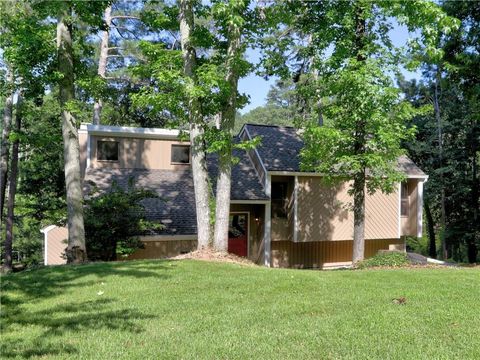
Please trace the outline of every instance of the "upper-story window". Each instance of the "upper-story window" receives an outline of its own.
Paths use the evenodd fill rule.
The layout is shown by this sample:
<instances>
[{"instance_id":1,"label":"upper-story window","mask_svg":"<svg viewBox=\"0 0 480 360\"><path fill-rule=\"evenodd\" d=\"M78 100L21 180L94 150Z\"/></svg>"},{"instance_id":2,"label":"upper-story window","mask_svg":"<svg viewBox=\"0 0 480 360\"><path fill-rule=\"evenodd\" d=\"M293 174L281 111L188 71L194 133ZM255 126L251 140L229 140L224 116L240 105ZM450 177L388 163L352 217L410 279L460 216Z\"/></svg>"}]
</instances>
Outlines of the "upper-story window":
<instances>
[{"instance_id":1,"label":"upper-story window","mask_svg":"<svg viewBox=\"0 0 480 360\"><path fill-rule=\"evenodd\" d=\"M188 145L172 145L171 150L171 163L174 164L189 164L190 162L190 146Z\"/></svg>"},{"instance_id":2,"label":"upper-story window","mask_svg":"<svg viewBox=\"0 0 480 360\"><path fill-rule=\"evenodd\" d=\"M119 157L119 142L115 141L97 141L97 160L104 161L118 161Z\"/></svg>"},{"instance_id":3,"label":"upper-story window","mask_svg":"<svg viewBox=\"0 0 480 360\"><path fill-rule=\"evenodd\" d=\"M402 182L401 185L401 216L408 216L409 212L409 190L408 183L406 182Z\"/></svg>"},{"instance_id":4,"label":"upper-story window","mask_svg":"<svg viewBox=\"0 0 480 360\"><path fill-rule=\"evenodd\" d=\"M277 218L287 218L288 196L287 197L288 182L272 182L271 193L271 207L272 217Z\"/></svg>"}]
</instances>

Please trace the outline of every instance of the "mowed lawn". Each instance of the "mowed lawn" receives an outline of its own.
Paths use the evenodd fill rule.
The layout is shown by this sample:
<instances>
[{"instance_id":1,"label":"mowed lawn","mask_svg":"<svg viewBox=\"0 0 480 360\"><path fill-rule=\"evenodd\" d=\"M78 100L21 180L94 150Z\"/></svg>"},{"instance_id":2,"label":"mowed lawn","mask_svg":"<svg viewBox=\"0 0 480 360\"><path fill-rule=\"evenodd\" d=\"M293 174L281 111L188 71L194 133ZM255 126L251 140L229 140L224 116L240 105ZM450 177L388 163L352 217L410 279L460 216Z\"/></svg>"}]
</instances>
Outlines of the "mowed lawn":
<instances>
[{"instance_id":1,"label":"mowed lawn","mask_svg":"<svg viewBox=\"0 0 480 360\"><path fill-rule=\"evenodd\" d=\"M274 269L188 260L176 261L140 261L45 268L2 277L1 358L141 359L251 359L480 359L480 271L476 269L432 269L313 271ZM406 297L406 305L394 304L392 298Z\"/></svg>"}]
</instances>

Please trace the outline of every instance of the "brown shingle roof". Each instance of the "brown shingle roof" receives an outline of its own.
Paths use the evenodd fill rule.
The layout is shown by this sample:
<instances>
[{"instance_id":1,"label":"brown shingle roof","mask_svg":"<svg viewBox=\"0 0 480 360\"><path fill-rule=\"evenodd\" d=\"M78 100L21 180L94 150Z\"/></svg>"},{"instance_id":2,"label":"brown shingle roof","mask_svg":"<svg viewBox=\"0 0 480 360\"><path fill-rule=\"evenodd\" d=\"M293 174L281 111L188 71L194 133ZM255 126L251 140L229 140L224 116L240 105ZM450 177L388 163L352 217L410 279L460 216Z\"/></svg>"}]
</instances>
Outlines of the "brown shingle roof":
<instances>
[{"instance_id":1,"label":"brown shingle roof","mask_svg":"<svg viewBox=\"0 0 480 360\"><path fill-rule=\"evenodd\" d=\"M155 191L160 198L147 199L143 202L146 211L146 215L149 220L158 221L166 226L159 234L172 235L185 235L196 234L197 230L194 192L192 174L190 169L180 170L138 169L122 169L90 168L85 172L84 189L86 195L91 192L93 183L101 191L107 191L114 181L123 188L127 187L130 178L134 178L136 186ZM246 155L236 152L241 161L232 168L232 179L231 200L263 200L268 199L260 182ZM215 178L217 171L216 160L212 157L208 158L210 176Z\"/></svg>"},{"instance_id":2,"label":"brown shingle roof","mask_svg":"<svg viewBox=\"0 0 480 360\"><path fill-rule=\"evenodd\" d=\"M260 136L262 139L261 145L257 148L260 158L268 171L279 171L300 172L300 152L304 144L296 129L292 127L246 124L245 126L252 137ZM399 170L403 171L410 176L425 176L425 173L418 167L406 156L399 157Z\"/></svg>"}]
</instances>

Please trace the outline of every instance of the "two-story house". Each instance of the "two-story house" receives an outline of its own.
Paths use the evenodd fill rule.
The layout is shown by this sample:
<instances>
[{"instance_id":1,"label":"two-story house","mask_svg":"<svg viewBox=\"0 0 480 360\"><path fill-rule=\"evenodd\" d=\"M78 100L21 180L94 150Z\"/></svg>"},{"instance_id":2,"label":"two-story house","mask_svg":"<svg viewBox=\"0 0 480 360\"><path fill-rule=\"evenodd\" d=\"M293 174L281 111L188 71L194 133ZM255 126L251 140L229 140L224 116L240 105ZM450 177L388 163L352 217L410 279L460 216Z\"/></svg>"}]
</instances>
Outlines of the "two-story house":
<instances>
[{"instance_id":1,"label":"two-story house","mask_svg":"<svg viewBox=\"0 0 480 360\"><path fill-rule=\"evenodd\" d=\"M237 151L236 155L240 160L232 172L231 209L228 247L230 252L246 257L257 263L275 267L318 268L347 265L351 263L353 239L353 213L346 207L352 200L348 193L349 183L328 186L323 183L320 174L301 171L299 154L303 143L295 128L246 124L238 135L243 139L262 138L262 143L257 149L246 152ZM124 186L133 176L136 185L156 191L160 198L145 200L147 216L152 220L162 222L164 230L140 236L146 247L137 251L131 258L162 258L196 249L196 219L193 183L190 164L190 148L188 142L179 141L179 132L174 130L88 125L82 125L79 134L81 150L81 162L85 193L88 197L93 183L101 190L107 190L114 180ZM366 197L365 256L370 257L382 249L405 250L405 236L422 236L422 210L423 184L428 178L408 157L401 157L398 162L399 169L406 174L407 179L391 194L376 193ZM209 171L213 176L216 172L215 158L211 157L208 162Z\"/></svg>"}]
</instances>

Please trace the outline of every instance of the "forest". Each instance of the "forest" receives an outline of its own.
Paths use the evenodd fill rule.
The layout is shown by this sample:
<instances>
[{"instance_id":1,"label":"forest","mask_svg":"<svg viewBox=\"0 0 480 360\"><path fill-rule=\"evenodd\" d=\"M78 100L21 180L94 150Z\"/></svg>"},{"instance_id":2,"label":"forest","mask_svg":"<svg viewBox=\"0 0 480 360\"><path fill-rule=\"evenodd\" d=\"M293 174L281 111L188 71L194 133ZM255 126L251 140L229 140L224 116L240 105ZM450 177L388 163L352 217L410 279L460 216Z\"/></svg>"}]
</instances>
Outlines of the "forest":
<instances>
[{"instance_id":1,"label":"forest","mask_svg":"<svg viewBox=\"0 0 480 360\"><path fill-rule=\"evenodd\" d=\"M0 22L1 194L0 198L2 263L7 272L15 262L31 266L42 263L42 228L51 224L69 225L67 261L75 263L87 261L84 218L88 216L80 179L78 130L81 123L180 129L190 138L197 214L199 248L213 247L226 252L231 168L235 163L234 150L248 150L260 145L260 140L236 143L235 136L243 124L250 123L292 126L301 130L305 145L301 158L305 169L328 173L334 177L352 180L353 211L355 215L354 240L354 262L363 258L362 245L365 217L362 211L366 192L390 191L402 178L393 165L400 154L407 154L429 177L424 190L424 235L406 240L410 250L432 257L461 263L477 263L480 259L480 177L477 166L480 160L480 1L372 1L362 0L305 2L298 0L259 1L247 0L107 0L87 1L9 0L0 2ZM251 99L239 90L238 82L252 74L274 80L264 105L241 113ZM215 193L205 167L205 156L211 153L218 155L219 169ZM395 46L390 34L396 25L407 28L410 38L405 46ZM405 80L403 68L422 74L417 79ZM261 55L254 62L246 54L253 49Z\"/></svg>"}]
</instances>

